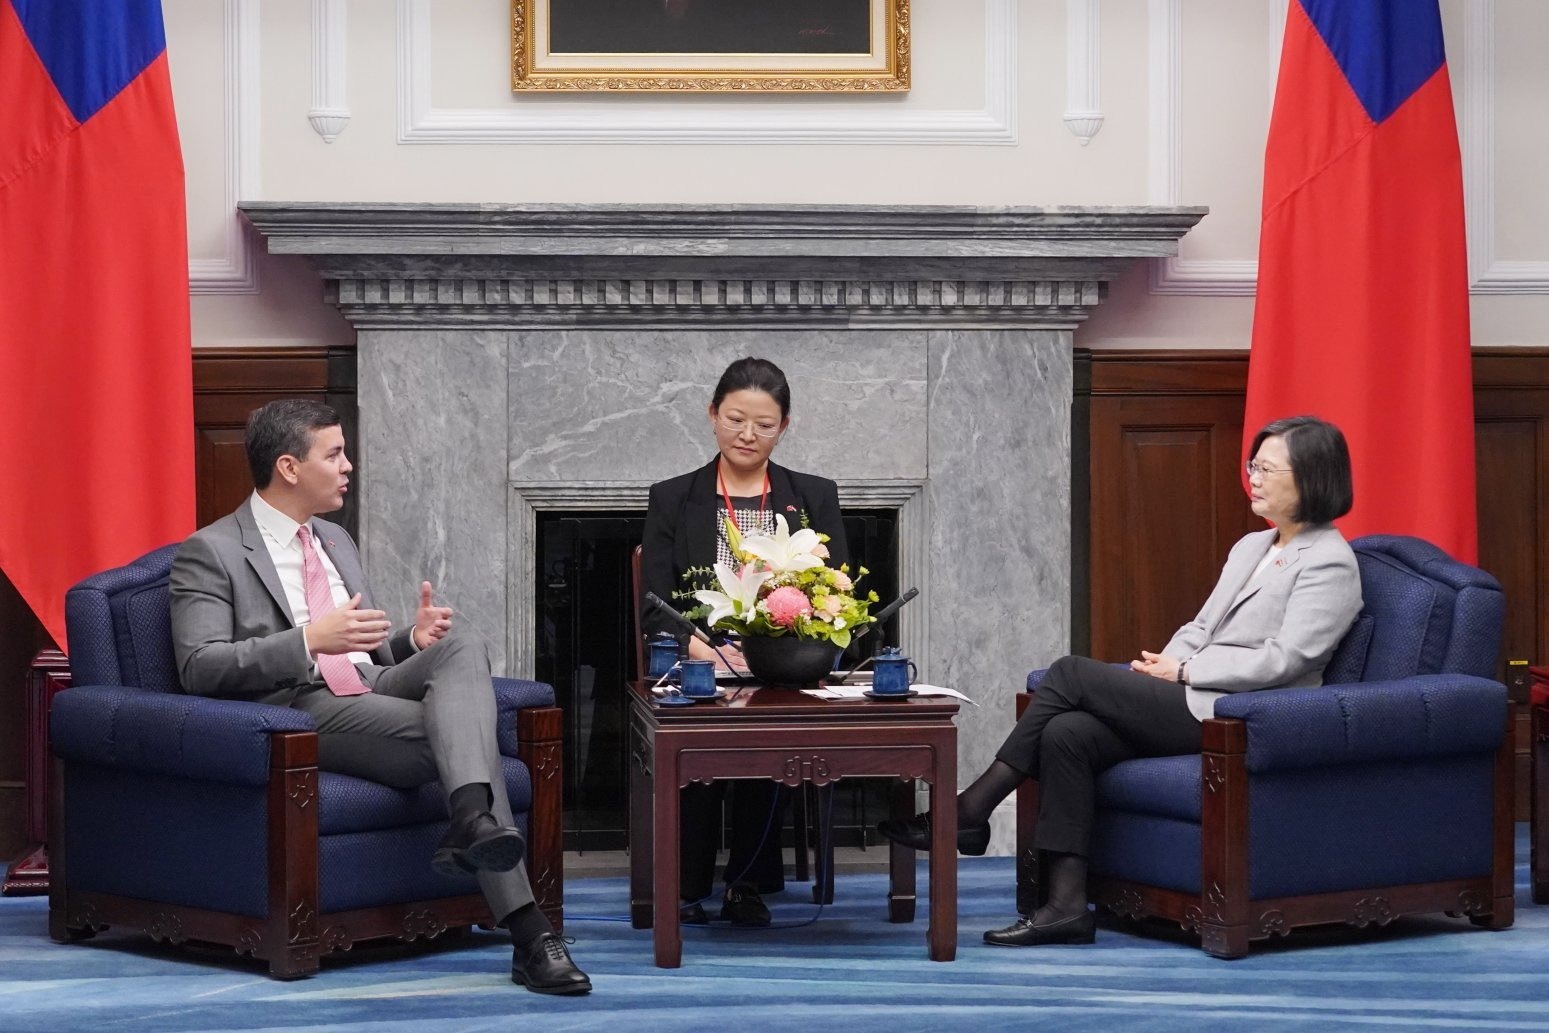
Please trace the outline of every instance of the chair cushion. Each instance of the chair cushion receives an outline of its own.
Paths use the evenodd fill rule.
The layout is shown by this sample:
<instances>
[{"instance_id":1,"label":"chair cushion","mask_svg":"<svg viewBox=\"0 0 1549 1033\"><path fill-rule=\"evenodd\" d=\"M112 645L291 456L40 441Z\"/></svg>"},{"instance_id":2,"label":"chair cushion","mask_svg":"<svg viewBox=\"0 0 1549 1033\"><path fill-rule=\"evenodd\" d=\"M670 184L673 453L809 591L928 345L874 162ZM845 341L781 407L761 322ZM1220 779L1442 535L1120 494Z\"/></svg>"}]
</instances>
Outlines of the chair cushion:
<instances>
[{"instance_id":1,"label":"chair cushion","mask_svg":"<svg viewBox=\"0 0 1549 1033\"><path fill-rule=\"evenodd\" d=\"M132 685L159 691L178 691L175 666L172 660L169 611L166 604L166 585L172 561L181 544L174 543L145 554L128 564L92 575L71 588L66 595L66 620L69 631L69 651L73 683L80 685ZM138 633L147 636L143 642L134 636ZM159 605L155 593L160 586Z\"/></svg>"},{"instance_id":2,"label":"chair cushion","mask_svg":"<svg viewBox=\"0 0 1549 1033\"><path fill-rule=\"evenodd\" d=\"M446 795L439 781L428 782L412 790L401 790L346 774L322 772L319 779L319 835L332 835L376 831L434 822L444 822L447 818ZM531 808L532 793L530 775L525 764L515 758L501 757L508 796L514 814L523 814Z\"/></svg>"},{"instance_id":3,"label":"chair cushion","mask_svg":"<svg viewBox=\"0 0 1549 1033\"><path fill-rule=\"evenodd\" d=\"M1456 561L1435 546L1422 540L1401 536L1370 535L1351 541L1360 569L1365 613L1373 618L1374 624L1363 667L1355 672L1343 665L1325 676L1325 682L1388 680L1444 671L1491 677L1497 662L1505 599L1498 582L1485 571Z\"/></svg>"},{"instance_id":4,"label":"chair cushion","mask_svg":"<svg viewBox=\"0 0 1549 1033\"><path fill-rule=\"evenodd\" d=\"M182 693L178 677L170 626L170 587L165 579L155 583L124 592L112 600L123 684L139 687L144 690L165 693Z\"/></svg>"},{"instance_id":5,"label":"chair cushion","mask_svg":"<svg viewBox=\"0 0 1549 1033\"><path fill-rule=\"evenodd\" d=\"M1201 758L1199 754L1167 757L1143 758L1121 762L1101 774L1097 781L1097 799L1099 808L1180 819L1198 823L1201 819Z\"/></svg>"}]
</instances>

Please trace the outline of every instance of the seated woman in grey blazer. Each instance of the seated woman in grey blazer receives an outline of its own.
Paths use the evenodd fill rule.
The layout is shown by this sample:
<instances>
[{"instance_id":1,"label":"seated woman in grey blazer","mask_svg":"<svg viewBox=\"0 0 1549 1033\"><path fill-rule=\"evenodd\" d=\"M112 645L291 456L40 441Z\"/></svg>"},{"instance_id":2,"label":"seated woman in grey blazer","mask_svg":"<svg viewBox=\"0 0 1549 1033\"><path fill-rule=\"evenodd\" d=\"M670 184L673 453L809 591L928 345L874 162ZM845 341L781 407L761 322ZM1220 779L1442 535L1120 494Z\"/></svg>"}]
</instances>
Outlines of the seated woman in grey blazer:
<instances>
[{"instance_id":1,"label":"seated woman in grey blazer","mask_svg":"<svg viewBox=\"0 0 1549 1033\"><path fill-rule=\"evenodd\" d=\"M1256 434L1247 468L1251 508L1273 527L1244 536L1231 550L1220 577L1197 617L1179 630L1159 653L1142 650L1127 670L1083 657L1067 656L1055 662L990 767L958 797L958 849L963 854L982 855L989 844L991 811L1027 778L1037 776L1041 792L1035 846L1046 854L1049 883L1048 903L1006 928L984 933L987 943L1011 946L1093 942L1095 924L1086 899L1086 873L1097 775L1118 762L1136 757L1187 754L1201 750L1201 720L1213 716L1214 701L1225 693L1321 684L1323 670L1363 605L1356 557L1332 521L1350 511L1353 499L1348 448L1337 426L1302 415L1269 424ZM930 815L881 822L878 829L891 840L927 850Z\"/></svg>"}]
</instances>

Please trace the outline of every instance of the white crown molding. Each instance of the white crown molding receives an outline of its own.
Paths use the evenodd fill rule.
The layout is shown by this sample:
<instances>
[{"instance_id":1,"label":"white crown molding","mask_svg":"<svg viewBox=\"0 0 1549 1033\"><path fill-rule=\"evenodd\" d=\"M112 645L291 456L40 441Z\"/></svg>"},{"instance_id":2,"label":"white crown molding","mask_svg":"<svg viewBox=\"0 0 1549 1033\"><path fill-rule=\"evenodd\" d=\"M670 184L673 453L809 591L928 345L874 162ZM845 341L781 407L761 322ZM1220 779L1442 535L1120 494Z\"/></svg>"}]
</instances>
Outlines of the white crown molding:
<instances>
[{"instance_id":1,"label":"white crown molding","mask_svg":"<svg viewBox=\"0 0 1549 1033\"><path fill-rule=\"evenodd\" d=\"M312 0L311 17L312 102L308 114L310 124L325 142L331 143L348 125L351 115L347 100L347 57L345 0Z\"/></svg>"},{"instance_id":2,"label":"white crown molding","mask_svg":"<svg viewBox=\"0 0 1549 1033\"><path fill-rule=\"evenodd\" d=\"M1101 0L1066 0L1067 88L1067 106L1062 118L1068 128L1085 147L1102 127L1105 116L1101 103Z\"/></svg>"},{"instance_id":3,"label":"white crown molding","mask_svg":"<svg viewBox=\"0 0 1549 1033\"><path fill-rule=\"evenodd\" d=\"M432 96L431 51L431 0L397 0L398 113L397 140L401 144L605 143L793 144L797 143L1011 145L1017 142L1017 0L985 0L984 102L981 108L915 111L900 103L877 104L874 97L815 105L802 98L750 107L742 97L685 104L680 98L598 97L555 104L517 104L501 108L436 108Z\"/></svg>"},{"instance_id":4,"label":"white crown molding","mask_svg":"<svg viewBox=\"0 0 1549 1033\"><path fill-rule=\"evenodd\" d=\"M237 211L237 203L258 197L259 183L258 133L260 109L259 0L224 0L223 18L224 88L223 189L222 200L227 216L223 253L219 258L189 259L189 289L191 294L256 294L258 287L252 239Z\"/></svg>"},{"instance_id":5,"label":"white crown molding","mask_svg":"<svg viewBox=\"0 0 1549 1033\"><path fill-rule=\"evenodd\" d=\"M1462 138L1471 294L1549 294L1549 260L1501 260L1496 257L1495 90L1495 0L1473 0L1465 9L1462 88Z\"/></svg>"},{"instance_id":6,"label":"white crown molding","mask_svg":"<svg viewBox=\"0 0 1549 1033\"><path fill-rule=\"evenodd\" d=\"M1148 0L1148 96L1149 142L1148 199L1152 204L1176 205L1181 194L1181 143L1180 132L1182 56L1182 0ZM1256 291L1257 259L1191 259L1174 257L1150 261L1150 293L1160 295L1226 296L1252 296ZM1287 0L1269 0L1271 25L1283 25ZM1272 61L1269 88L1272 97L1278 60ZM1278 56L1278 37L1271 29L1272 51ZM1281 13L1278 23L1275 18L1276 8Z\"/></svg>"},{"instance_id":7,"label":"white crown molding","mask_svg":"<svg viewBox=\"0 0 1549 1033\"><path fill-rule=\"evenodd\" d=\"M1181 196L1181 147L1180 130L1182 57L1182 0L1148 0L1148 108L1149 134L1148 201L1154 205L1177 205ZM1152 294L1217 296L1250 295L1255 292L1257 260L1206 260L1175 257L1150 261ZM1272 8L1278 2L1284 10L1284 0L1269 0Z\"/></svg>"}]
</instances>

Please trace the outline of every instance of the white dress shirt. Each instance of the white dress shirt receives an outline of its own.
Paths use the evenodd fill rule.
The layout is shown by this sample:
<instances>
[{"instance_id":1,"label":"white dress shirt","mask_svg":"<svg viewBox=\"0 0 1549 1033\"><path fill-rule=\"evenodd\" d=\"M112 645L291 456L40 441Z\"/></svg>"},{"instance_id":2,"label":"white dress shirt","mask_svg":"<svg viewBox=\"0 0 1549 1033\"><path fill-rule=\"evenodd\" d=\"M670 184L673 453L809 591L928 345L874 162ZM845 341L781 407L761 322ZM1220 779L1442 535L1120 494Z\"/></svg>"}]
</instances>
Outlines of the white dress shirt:
<instances>
[{"instance_id":1,"label":"white dress shirt","mask_svg":"<svg viewBox=\"0 0 1549 1033\"><path fill-rule=\"evenodd\" d=\"M312 620L305 596L302 546L297 533L301 525L268 503L255 491L251 496L250 507L282 585L294 625L303 628L303 645L308 663L315 669L315 662L305 641L305 628ZM314 546L328 579L331 597L336 608L342 608L351 597L313 525L309 522ZM366 652L349 652L346 657L354 664L369 664L374 662Z\"/></svg>"}]
</instances>

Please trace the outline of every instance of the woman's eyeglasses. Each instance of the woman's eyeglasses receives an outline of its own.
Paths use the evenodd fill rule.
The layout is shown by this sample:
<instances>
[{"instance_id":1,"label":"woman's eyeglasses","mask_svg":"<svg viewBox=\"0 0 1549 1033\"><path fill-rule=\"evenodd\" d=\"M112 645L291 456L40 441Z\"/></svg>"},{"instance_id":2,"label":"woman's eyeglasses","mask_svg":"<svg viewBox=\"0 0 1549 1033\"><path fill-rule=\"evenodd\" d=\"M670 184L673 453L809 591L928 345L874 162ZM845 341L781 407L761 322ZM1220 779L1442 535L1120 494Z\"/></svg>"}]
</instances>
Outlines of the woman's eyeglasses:
<instances>
[{"instance_id":1,"label":"woman's eyeglasses","mask_svg":"<svg viewBox=\"0 0 1549 1033\"><path fill-rule=\"evenodd\" d=\"M773 438L779 434L781 429L779 424L751 422L745 418L725 415L719 415L718 419L719 424L727 431L738 436L750 427L755 436L766 439Z\"/></svg>"},{"instance_id":2,"label":"woman's eyeglasses","mask_svg":"<svg viewBox=\"0 0 1549 1033\"><path fill-rule=\"evenodd\" d=\"M1291 468L1277 468L1265 465L1251 459L1244 466L1249 479L1255 476L1269 477L1277 474L1293 472Z\"/></svg>"}]
</instances>

